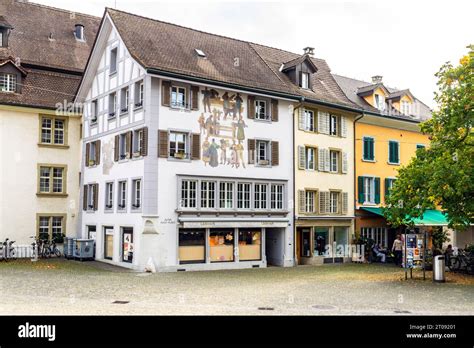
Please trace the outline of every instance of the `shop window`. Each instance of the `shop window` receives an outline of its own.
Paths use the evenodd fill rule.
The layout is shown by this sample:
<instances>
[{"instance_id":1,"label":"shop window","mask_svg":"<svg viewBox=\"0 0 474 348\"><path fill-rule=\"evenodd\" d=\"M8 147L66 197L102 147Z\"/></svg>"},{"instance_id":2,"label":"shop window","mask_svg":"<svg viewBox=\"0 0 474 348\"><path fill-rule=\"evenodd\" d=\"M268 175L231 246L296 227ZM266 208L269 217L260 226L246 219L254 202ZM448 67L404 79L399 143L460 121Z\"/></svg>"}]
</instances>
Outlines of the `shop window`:
<instances>
[{"instance_id":1,"label":"shop window","mask_svg":"<svg viewBox=\"0 0 474 348\"><path fill-rule=\"evenodd\" d=\"M179 232L179 264L194 263L205 263L205 229L191 230L187 230L181 229Z\"/></svg>"},{"instance_id":2,"label":"shop window","mask_svg":"<svg viewBox=\"0 0 474 348\"><path fill-rule=\"evenodd\" d=\"M133 251L134 253L133 244L133 229L131 228L123 228L122 233L122 261L125 262L132 263L133 261Z\"/></svg>"},{"instance_id":3,"label":"shop window","mask_svg":"<svg viewBox=\"0 0 474 348\"><path fill-rule=\"evenodd\" d=\"M387 228L381 227L365 227L360 229L360 236L363 237L373 240L374 244L374 245L378 245L383 248L387 248L388 246L388 239Z\"/></svg>"},{"instance_id":4,"label":"shop window","mask_svg":"<svg viewBox=\"0 0 474 348\"><path fill-rule=\"evenodd\" d=\"M303 228L301 231L301 256L304 257L310 257L311 255L311 250L310 246L311 240L311 233L309 228Z\"/></svg>"},{"instance_id":5,"label":"shop window","mask_svg":"<svg viewBox=\"0 0 474 348\"><path fill-rule=\"evenodd\" d=\"M114 247L113 242L114 244L114 232L112 227L105 227L104 230L104 258L106 259L110 259L110 261L113 257L113 253Z\"/></svg>"},{"instance_id":6,"label":"shop window","mask_svg":"<svg viewBox=\"0 0 474 348\"><path fill-rule=\"evenodd\" d=\"M315 227L314 236L314 255L317 256L328 256L328 253L327 246L329 243L329 228L327 227Z\"/></svg>"},{"instance_id":7,"label":"shop window","mask_svg":"<svg viewBox=\"0 0 474 348\"><path fill-rule=\"evenodd\" d=\"M210 258L211 262L227 262L234 261L234 229L223 229L221 230L215 230L210 232L209 240L210 252Z\"/></svg>"},{"instance_id":8,"label":"shop window","mask_svg":"<svg viewBox=\"0 0 474 348\"><path fill-rule=\"evenodd\" d=\"M239 257L240 261L254 261L261 260L261 229L239 229Z\"/></svg>"},{"instance_id":9,"label":"shop window","mask_svg":"<svg viewBox=\"0 0 474 348\"><path fill-rule=\"evenodd\" d=\"M335 252L335 256L345 256L345 250L347 245L348 239L348 228L346 227L334 227L334 241L336 244L336 250L332 251Z\"/></svg>"}]
</instances>

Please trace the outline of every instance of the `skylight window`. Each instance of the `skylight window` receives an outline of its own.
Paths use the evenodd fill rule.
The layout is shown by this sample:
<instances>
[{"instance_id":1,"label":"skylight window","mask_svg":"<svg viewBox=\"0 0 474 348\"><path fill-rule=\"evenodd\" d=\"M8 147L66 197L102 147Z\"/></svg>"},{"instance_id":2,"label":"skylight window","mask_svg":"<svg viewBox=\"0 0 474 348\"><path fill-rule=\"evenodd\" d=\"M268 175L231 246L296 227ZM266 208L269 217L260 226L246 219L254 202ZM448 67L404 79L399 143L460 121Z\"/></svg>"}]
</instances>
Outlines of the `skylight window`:
<instances>
[{"instance_id":1,"label":"skylight window","mask_svg":"<svg viewBox=\"0 0 474 348\"><path fill-rule=\"evenodd\" d=\"M199 49L195 49L195 50L198 55L198 56L202 57L206 57L206 55L203 51Z\"/></svg>"}]
</instances>

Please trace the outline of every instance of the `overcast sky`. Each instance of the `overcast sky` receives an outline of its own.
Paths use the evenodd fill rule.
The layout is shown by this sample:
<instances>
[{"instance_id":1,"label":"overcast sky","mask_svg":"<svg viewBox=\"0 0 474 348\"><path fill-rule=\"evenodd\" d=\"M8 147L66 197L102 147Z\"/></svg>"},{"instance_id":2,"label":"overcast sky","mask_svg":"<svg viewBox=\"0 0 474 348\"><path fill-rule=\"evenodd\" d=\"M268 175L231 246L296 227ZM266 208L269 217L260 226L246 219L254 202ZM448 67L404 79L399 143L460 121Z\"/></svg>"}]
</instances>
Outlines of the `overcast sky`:
<instances>
[{"instance_id":1,"label":"overcast sky","mask_svg":"<svg viewBox=\"0 0 474 348\"><path fill-rule=\"evenodd\" d=\"M466 46L474 41L474 1L449 0L439 1L417 1L413 0L383 1L379 0L351 1L325 0L276 2L224 1L196 1L192 2L139 0L31 0L35 2L84 13L101 16L106 6L209 32L267 45L302 54L302 48L308 46L315 47L315 57L326 59L333 73L368 81L374 75L382 75L386 85L401 89L410 88L413 94L430 106L434 108L433 93L436 87L435 74L444 62L449 61L457 64L460 57L467 52Z\"/></svg>"}]
</instances>

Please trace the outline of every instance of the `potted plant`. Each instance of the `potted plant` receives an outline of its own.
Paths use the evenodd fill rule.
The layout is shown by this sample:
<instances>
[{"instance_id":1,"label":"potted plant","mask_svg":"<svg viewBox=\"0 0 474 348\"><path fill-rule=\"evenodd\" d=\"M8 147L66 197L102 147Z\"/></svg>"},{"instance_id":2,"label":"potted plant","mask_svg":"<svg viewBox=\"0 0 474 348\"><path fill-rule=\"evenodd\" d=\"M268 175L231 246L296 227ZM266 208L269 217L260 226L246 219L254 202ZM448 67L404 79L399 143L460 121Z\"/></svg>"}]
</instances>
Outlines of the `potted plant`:
<instances>
[{"instance_id":1,"label":"potted plant","mask_svg":"<svg viewBox=\"0 0 474 348\"><path fill-rule=\"evenodd\" d=\"M185 153L183 152L175 152L174 157L180 159L184 159L185 157Z\"/></svg>"},{"instance_id":2,"label":"potted plant","mask_svg":"<svg viewBox=\"0 0 474 348\"><path fill-rule=\"evenodd\" d=\"M95 165L95 160L89 160L89 166L91 166Z\"/></svg>"}]
</instances>

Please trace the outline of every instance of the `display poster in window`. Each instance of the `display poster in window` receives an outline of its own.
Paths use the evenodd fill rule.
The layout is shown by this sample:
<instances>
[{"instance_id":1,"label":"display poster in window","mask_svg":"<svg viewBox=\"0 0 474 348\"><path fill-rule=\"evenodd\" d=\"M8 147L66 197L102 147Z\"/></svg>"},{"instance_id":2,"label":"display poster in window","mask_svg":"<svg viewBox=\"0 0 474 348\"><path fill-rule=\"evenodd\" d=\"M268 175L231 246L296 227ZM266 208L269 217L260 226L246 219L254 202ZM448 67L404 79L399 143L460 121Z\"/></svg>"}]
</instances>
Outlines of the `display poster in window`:
<instances>
[{"instance_id":1,"label":"display poster in window","mask_svg":"<svg viewBox=\"0 0 474 348\"><path fill-rule=\"evenodd\" d=\"M123 235L123 261L128 262L132 262L133 260L133 233L131 232L124 232Z\"/></svg>"}]
</instances>

